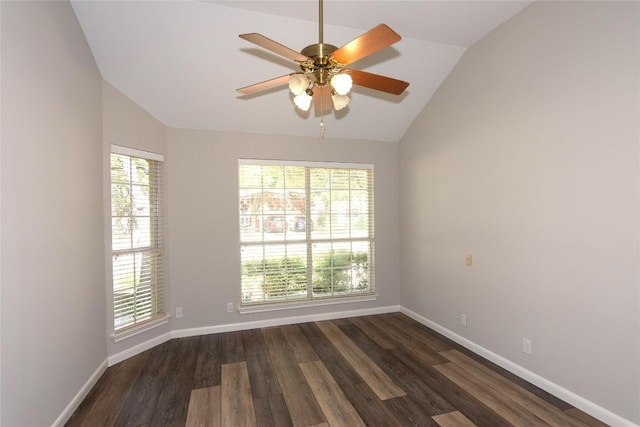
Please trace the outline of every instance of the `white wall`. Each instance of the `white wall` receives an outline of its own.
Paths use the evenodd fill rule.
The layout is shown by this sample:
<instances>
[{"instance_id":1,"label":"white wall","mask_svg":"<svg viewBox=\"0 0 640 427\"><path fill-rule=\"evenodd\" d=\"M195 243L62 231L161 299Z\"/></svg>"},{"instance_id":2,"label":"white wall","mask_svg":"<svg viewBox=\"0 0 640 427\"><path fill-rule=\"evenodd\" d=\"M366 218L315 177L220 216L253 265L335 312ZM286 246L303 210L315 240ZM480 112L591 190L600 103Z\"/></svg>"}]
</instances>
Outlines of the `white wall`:
<instances>
[{"instance_id":1,"label":"white wall","mask_svg":"<svg viewBox=\"0 0 640 427\"><path fill-rule=\"evenodd\" d=\"M395 306L399 303L398 150L395 144L367 141L338 140L190 130L168 129L169 208L170 256L170 288L172 309L178 306L183 308L184 318L172 320L172 329L178 330L324 313ZM291 160L359 162L374 163L376 256L376 287L379 297L376 301L253 314L226 313L226 302L233 302L236 307L240 300L240 256L238 210L237 162L239 158L257 158Z\"/></svg>"},{"instance_id":2,"label":"white wall","mask_svg":"<svg viewBox=\"0 0 640 427\"><path fill-rule=\"evenodd\" d=\"M2 1L2 33L1 66L2 90L1 229L2 241L1 277L2 285L2 397L2 426L43 426L52 424L106 359L105 320L105 302L102 173L103 157L101 136L101 78L72 9L67 2L10 2Z\"/></svg>"},{"instance_id":3,"label":"white wall","mask_svg":"<svg viewBox=\"0 0 640 427\"><path fill-rule=\"evenodd\" d=\"M640 424L640 296L639 257L640 186L639 149L640 129L639 2L537 2L469 49L401 141L401 226L402 304L425 318L626 419ZM523 336L533 340L533 355L525 355L521 350ZM473 253L473 267L464 267L465 253ZM467 314L468 327L460 327L460 314Z\"/></svg>"}]
</instances>

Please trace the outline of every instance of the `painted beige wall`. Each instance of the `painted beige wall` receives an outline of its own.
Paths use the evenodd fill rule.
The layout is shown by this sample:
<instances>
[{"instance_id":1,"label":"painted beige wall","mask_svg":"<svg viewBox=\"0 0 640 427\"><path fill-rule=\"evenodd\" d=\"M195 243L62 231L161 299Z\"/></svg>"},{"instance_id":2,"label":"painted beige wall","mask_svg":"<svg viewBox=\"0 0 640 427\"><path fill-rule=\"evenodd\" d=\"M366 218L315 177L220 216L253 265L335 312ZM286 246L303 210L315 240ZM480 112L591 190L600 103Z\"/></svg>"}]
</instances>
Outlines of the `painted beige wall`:
<instances>
[{"instance_id":1,"label":"painted beige wall","mask_svg":"<svg viewBox=\"0 0 640 427\"><path fill-rule=\"evenodd\" d=\"M169 209L171 302L173 307L182 306L184 315L183 319L172 319L172 329L177 330L323 313L391 306L399 303L399 246L398 153L396 144L367 141L338 140L190 130L168 129ZM239 158L246 158L373 163L375 168L376 286L379 297L377 301L346 304L253 314L226 313L226 302L233 302L236 307L240 299L240 270L238 208L237 163Z\"/></svg>"},{"instance_id":2,"label":"painted beige wall","mask_svg":"<svg viewBox=\"0 0 640 427\"><path fill-rule=\"evenodd\" d=\"M640 181L639 152L640 129L639 2L537 2L469 49L401 141L401 235L402 305L453 332L626 419L640 424L640 286L639 267ZM525 355L521 350L523 336L533 340L533 355ZM473 253L473 267L464 267L465 253ZM468 327L460 327L460 314L467 314Z\"/></svg>"},{"instance_id":3,"label":"painted beige wall","mask_svg":"<svg viewBox=\"0 0 640 427\"><path fill-rule=\"evenodd\" d=\"M106 358L103 224L103 184L101 172L103 163L101 116L101 78L72 8L67 2L3 2L1 28L2 130L1 188L2 200L1 226L2 243L1 276L2 288L2 373L2 405L0 426L46 426L54 422Z\"/></svg>"},{"instance_id":4,"label":"painted beige wall","mask_svg":"<svg viewBox=\"0 0 640 427\"><path fill-rule=\"evenodd\" d=\"M146 111L107 82L103 82L102 96L103 114L103 147L104 213L105 223L104 236L105 246L106 300L108 351L109 356L113 355L132 348L140 344L170 332L170 325L166 324L122 341L116 342L112 337L114 324L113 317L113 293L111 267L110 179L110 152L112 144L123 146L154 153L166 155L166 127ZM166 166L165 168L165 186L166 182Z\"/></svg>"}]
</instances>

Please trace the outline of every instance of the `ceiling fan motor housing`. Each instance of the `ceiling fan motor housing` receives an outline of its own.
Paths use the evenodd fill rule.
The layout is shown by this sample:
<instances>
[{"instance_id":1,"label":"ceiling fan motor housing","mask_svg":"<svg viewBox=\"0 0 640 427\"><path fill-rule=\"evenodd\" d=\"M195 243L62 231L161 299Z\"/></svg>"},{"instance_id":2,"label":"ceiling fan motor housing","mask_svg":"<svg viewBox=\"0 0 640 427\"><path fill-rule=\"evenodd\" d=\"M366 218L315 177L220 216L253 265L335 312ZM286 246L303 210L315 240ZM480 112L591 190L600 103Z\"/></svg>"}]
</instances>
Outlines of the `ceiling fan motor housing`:
<instances>
[{"instance_id":1,"label":"ceiling fan motor housing","mask_svg":"<svg viewBox=\"0 0 640 427\"><path fill-rule=\"evenodd\" d=\"M305 47L301 52L301 54L313 59L313 63L301 63L300 65L305 74L312 74L315 78L315 85L321 87L326 86L329 82L331 76L339 72L339 66L336 62L331 60L330 55L338 49L336 46L329 44L319 43Z\"/></svg>"}]
</instances>

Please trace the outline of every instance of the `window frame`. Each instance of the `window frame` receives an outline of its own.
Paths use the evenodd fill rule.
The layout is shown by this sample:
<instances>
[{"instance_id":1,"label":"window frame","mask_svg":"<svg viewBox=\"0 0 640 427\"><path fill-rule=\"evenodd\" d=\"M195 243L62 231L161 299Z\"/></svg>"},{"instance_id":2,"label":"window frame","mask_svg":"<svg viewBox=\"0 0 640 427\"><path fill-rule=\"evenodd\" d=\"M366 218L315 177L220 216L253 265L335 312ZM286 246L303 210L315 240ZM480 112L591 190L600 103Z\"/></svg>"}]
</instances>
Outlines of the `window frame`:
<instances>
[{"instance_id":1,"label":"window frame","mask_svg":"<svg viewBox=\"0 0 640 427\"><path fill-rule=\"evenodd\" d=\"M313 238L309 227L305 227L305 236L303 240L290 240L285 236L282 240L268 241L264 239L251 241L243 240L243 213L241 208L238 221L240 242L240 288L241 296L238 311L242 313L250 313L302 307L376 300L377 296L375 284L375 254L374 165L367 163L352 163L251 159L238 159L238 204L243 205L243 188L240 173L242 165L288 167L304 167L305 224L314 224L311 212L311 193L318 190L311 188L310 170L314 169L347 170L351 179L351 171L367 171L366 192L367 199L366 218L366 236L361 236ZM307 245L305 270L307 274L306 289L306 296L290 297L289 293L283 298L268 299L264 290L259 301L246 301L244 294L246 290L243 283L244 262L242 252L246 246L288 245L299 243ZM350 261L354 260L353 242L366 242L367 290L354 291L353 285L350 292L340 293L332 291L332 295L319 295L315 292L312 277L314 273L314 245L321 243L331 245L331 254L334 254L333 244L346 243L350 248ZM355 201L349 196L349 216L352 215L352 207ZM284 183L282 187L273 188L274 191L286 191L287 187ZM260 189L264 192L268 189L262 182ZM264 218L269 215L263 211L260 215ZM263 255L262 262L266 263L267 256ZM351 180L347 189L352 191Z\"/></svg>"},{"instance_id":2,"label":"window frame","mask_svg":"<svg viewBox=\"0 0 640 427\"><path fill-rule=\"evenodd\" d=\"M170 317L167 313L165 295L164 255L165 251L164 233L164 156L160 154L112 144L109 154L109 219L111 267L111 319L113 327L112 339L117 342L167 323ZM114 180L111 168L112 155L126 156L130 159L141 159L149 162L150 172L148 186L154 195L148 206L149 210L148 218L149 242L147 246L132 246L128 249L116 248L113 222L115 218L122 218L127 216L118 215L114 216L113 205L113 186L126 184L132 187L141 184L134 182L130 175L127 182ZM151 314L139 320L134 317L134 321L118 326L116 295L116 271L114 259L120 256L134 256L146 253L151 264L149 281ZM134 284L132 290L135 296L138 286ZM131 214L130 218L138 218L138 216ZM134 197L130 191L129 197ZM133 310L138 311L140 306Z\"/></svg>"}]
</instances>

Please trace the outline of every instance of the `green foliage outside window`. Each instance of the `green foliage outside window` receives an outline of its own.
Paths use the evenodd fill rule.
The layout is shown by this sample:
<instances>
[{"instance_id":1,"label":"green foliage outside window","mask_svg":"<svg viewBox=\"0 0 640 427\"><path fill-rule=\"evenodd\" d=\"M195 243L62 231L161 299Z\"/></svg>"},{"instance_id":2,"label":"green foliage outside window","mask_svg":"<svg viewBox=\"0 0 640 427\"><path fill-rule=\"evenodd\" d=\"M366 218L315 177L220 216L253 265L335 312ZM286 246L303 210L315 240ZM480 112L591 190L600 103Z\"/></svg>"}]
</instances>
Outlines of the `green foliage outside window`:
<instances>
[{"instance_id":1,"label":"green foliage outside window","mask_svg":"<svg viewBox=\"0 0 640 427\"><path fill-rule=\"evenodd\" d=\"M306 291L306 267L304 261L298 257L284 257L280 258L271 258L262 260L250 261L245 262L243 266L243 275L262 281L262 286L265 297L276 298Z\"/></svg>"},{"instance_id":2,"label":"green foliage outside window","mask_svg":"<svg viewBox=\"0 0 640 427\"><path fill-rule=\"evenodd\" d=\"M368 287L368 254L365 252L358 252L354 253L346 250L337 250L323 255L314 267L313 291L317 293L335 293L344 292L350 290L366 290Z\"/></svg>"},{"instance_id":3,"label":"green foliage outside window","mask_svg":"<svg viewBox=\"0 0 640 427\"><path fill-rule=\"evenodd\" d=\"M369 285L368 274L368 254L364 252L352 252L345 250L338 250L321 255L313 271L313 292L323 294L343 293L352 290L367 290ZM266 298L292 297L296 295L306 295L307 283L307 276L305 263L301 257L282 257L262 260L248 261L243 264L243 275L259 282Z\"/></svg>"}]
</instances>

